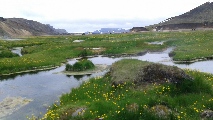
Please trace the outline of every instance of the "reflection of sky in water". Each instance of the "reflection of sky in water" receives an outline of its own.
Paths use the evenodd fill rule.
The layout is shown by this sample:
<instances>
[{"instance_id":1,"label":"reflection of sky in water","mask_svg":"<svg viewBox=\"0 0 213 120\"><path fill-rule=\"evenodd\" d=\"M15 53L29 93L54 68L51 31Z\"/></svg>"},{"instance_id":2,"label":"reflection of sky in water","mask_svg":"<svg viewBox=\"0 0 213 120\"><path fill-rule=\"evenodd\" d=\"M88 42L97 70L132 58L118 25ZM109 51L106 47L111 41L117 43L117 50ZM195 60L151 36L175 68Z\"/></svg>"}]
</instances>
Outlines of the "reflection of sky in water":
<instances>
[{"instance_id":1,"label":"reflection of sky in water","mask_svg":"<svg viewBox=\"0 0 213 120\"><path fill-rule=\"evenodd\" d=\"M116 61L121 60L121 58L114 58L102 57L101 56L97 57L88 59L90 60L95 64L103 64L110 65Z\"/></svg>"},{"instance_id":2,"label":"reflection of sky in water","mask_svg":"<svg viewBox=\"0 0 213 120\"><path fill-rule=\"evenodd\" d=\"M213 68L212 70L213 61L212 60L210 61L201 61L194 63L193 63L189 65L181 64L177 64L175 65L181 68L185 68L195 70L197 70L201 72L204 72L213 74Z\"/></svg>"},{"instance_id":3,"label":"reflection of sky in water","mask_svg":"<svg viewBox=\"0 0 213 120\"><path fill-rule=\"evenodd\" d=\"M15 48L14 48L10 51L12 52L19 55L20 56L22 56L21 51L22 47L17 47Z\"/></svg>"},{"instance_id":4,"label":"reflection of sky in water","mask_svg":"<svg viewBox=\"0 0 213 120\"><path fill-rule=\"evenodd\" d=\"M29 73L21 75L14 76L13 78L0 78L2 80L4 80L0 82L0 101L7 97L15 97L19 96L34 100L28 104L28 105L22 108L5 118L6 120L10 120L16 118L21 120L26 118L27 115L33 114L39 116L40 112L45 113L48 106L55 102L54 101L58 100L61 94L69 92L73 88L78 86L84 81L96 76L104 75L107 71L100 73L96 73L89 76L86 75L82 76L69 76L61 74L53 74L53 73L62 71L65 69L65 65L60 67L49 71L45 71L34 73ZM142 56L132 57L125 57L123 58L137 59L145 61L155 62L164 64L169 65L174 65L183 68L196 69L204 72L208 72L213 73L213 69L211 69L211 65L213 65L213 61L204 61L193 63L189 65L181 64L174 64L171 60L168 54L172 49L170 48L165 51L159 52L148 53ZM121 58L112 58L97 56L99 57L89 58L94 64L105 64L110 65L116 61L123 59ZM74 64L77 60L73 60L75 59L69 61L70 64Z\"/></svg>"}]
</instances>

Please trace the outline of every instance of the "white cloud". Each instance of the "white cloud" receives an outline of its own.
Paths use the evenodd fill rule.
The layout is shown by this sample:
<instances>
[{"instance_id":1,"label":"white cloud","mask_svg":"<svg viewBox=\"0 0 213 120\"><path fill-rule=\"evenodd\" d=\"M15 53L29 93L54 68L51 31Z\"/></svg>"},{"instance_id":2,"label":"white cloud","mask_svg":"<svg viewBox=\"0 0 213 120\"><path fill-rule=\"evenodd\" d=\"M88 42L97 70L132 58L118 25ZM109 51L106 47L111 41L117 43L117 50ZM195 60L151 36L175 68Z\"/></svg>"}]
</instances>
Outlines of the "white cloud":
<instances>
[{"instance_id":1,"label":"white cloud","mask_svg":"<svg viewBox=\"0 0 213 120\"><path fill-rule=\"evenodd\" d=\"M179 15L192 9L208 1L198 0L151 0L153 1L147 0L87 0L18 0L1 0L1 6L0 15L5 18L14 17L18 17L35 20L46 24L50 24L57 28L64 28L71 32L81 32L94 30L103 27L118 27L127 28L135 26L143 26L159 22L167 18Z\"/></svg>"}]
</instances>

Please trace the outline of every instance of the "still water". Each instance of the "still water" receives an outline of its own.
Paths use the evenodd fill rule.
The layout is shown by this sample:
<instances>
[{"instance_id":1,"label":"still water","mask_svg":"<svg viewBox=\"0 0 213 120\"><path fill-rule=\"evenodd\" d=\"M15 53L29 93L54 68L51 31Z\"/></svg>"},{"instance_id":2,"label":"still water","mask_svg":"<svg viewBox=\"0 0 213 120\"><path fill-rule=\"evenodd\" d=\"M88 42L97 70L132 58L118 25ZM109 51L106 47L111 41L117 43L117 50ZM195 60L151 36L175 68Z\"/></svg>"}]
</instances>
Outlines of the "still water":
<instances>
[{"instance_id":1,"label":"still water","mask_svg":"<svg viewBox=\"0 0 213 120\"><path fill-rule=\"evenodd\" d=\"M41 116L45 113L47 108L56 101L59 100L60 95L64 93L70 92L71 89L77 87L84 81L89 79L89 78L101 76L105 74L107 70L102 72L93 74L89 76L88 75L82 76L70 76L62 74L54 74L54 73L62 71L65 69L65 65L60 67L52 70L46 71L29 73L6 77L0 77L0 101L1 101L8 97L20 97L33 100L25 106L24 106L17 110L15 110L9 115L4 116L0 117L0 119L10 120L14 120L14 118L17 120L22 120L26 119L26 116L30 116L33 114L36 116ZM194 63L189 65L183 64L174 64L168 54L173 48L169 48L162 52L154 52L148 53L142 56L125 57L115 58L104 57L100 56L91 58L89 59L95 64L103 64L110 65L115 62L119 60L127 58L130 59L136 59L169 65L173 65L177 66L181 68L195 69L204 72L213 73L213 69L210 68L211 65L213 65L213 61L203 61ZM69 61L70 64L76 63L74 62L78 61L74 59Z\"/></svg>"}]
</instances>

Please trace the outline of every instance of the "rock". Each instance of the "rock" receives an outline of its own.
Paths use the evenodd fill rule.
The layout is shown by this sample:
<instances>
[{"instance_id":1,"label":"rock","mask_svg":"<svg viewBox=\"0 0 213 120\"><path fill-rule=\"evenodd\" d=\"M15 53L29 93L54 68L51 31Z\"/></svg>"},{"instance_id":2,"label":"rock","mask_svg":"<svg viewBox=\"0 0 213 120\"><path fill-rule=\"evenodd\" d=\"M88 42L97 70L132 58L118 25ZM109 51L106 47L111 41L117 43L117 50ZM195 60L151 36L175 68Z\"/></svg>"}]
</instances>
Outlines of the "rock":
<instances>
[{"instance_id":1,"label":"rock","mask_svg":"<svg viewBox=\"0 0 213 120\"><path fill-rule=\"evenodd\" d=\"M123 85L125 83L122 81L113 81L112 83L112 87L113 87L117 88L119 85Z\"/></svg>"},{"instance_id":2,"label":"rock","mask_svg":"<svg viewBox=\"0 0 213 120\"><path fill-rule=\"evenodd\" d=\"M126 108L129 112L134 112L138 111L139 107L140 106L136 103L132 103L134 104L127 105Z\"/></svg>"},{"instance_id":3,"label":"rock","mask_svg":"<svg viewBox=\"0 0 213 120\"><path fill-rule=\"evenodd\" d=\"M72 42L84 42L84 40L75 40Z\"/></svg>"},{"instance_id":4,"label":"rock","mask_svg":"<svg viewBox=\"0 0 213 120\"><path fill-rule=\"evenodd\" d=\"M68 34L68 32L64 29L55 29L55 33L56 32L61 35L65 34L64 35Z\"/></svg>"},{"instance_id":5,"label":"rock","mask_svg":"<svg viewBox=\"0 0 213 120\"><path fill-rule=\"evenodd\" d=\"M138 56L142 56L146 54L148 51L145 51L137 53Z\"/></svg>"},{"instance_id":6,"label":"rock","mask_svg":"<svg viewBox=\"0 0 213 120\"><path fill-rule=\"evenodd\" d=\"M95 118L95 120L104 120L104 118Z\"/></svg>"},{"instance_id":7,"label":"rock","mask_svg":"<svg viewBox=\"0 0 213 120\"><path fill-rule=\"evenodd\" d=\"M164 83L168 82L173 83L179 83L183 80L185 79L189 80L193 80L191 79L193 78L188 75L181 69L175 66L168 66L160 64L152 63L154 64L150 64L144 67L140 70L139 69L138 75L136 81L137 82L141 82L158 83Z\"/></svg>"},{"instance_id":8,"label":"rock","mask_svg":"<svg viewBox=\"0 0 213 120\"><path fill-rule=\"evenodd\" d=\"M80 108L76 110L72 115L72 117L81 116L85 113L86 108Z\"/></svg>"},{"instance_id":9,"label":"rock","mask_svg":"<svg viewBox=\"0 0 213 120\"><path fill-rule=\"evenodd\" d=\"M175 56L175 52L173 51L168 54L170 56L168 57L172 57Z\"/></svg>"},{"instance_id":10,"label":"rock","mask_svg":"<svg viewBox=\"0 0 213 120\"><path fill-rule=\"evenodd\" d=\"M149 31L147 28L143 27L133 27L133 28L129 30L132 32L142 32Z\"/></svg>"},{"instance_id":11,"label":"rock","mask_svg":"<svg viewBox=\"0 0 213 120\"><path fill-rule=\"evenodd\" d=\"M152 112L156 115L161 118L166 118L172 113L171 108L170 110L167 106L163 105L157 105L155 106L154 106L150 108L150 112Z\"/></svg>"},{"instance_id":12,"label":"rock","mask_svg":"<svg viewBox=\"0 0 213 120\"><path fill-rule=\"evenodd\" d=\"M205 110L200 114L202 115L200 115L202 119L213 119L213 111L211 110Z\"/></svg>"},{"instance_id":13,"label":"rock","mask_svg":"<svg viewBox=\"0 0 213 120\"><path fill-rule=\"evenodd\" d=\"M6 19L2 17L0 17L0 30L1 28L0 36L6 36L10 38L14 38L26 36L30 36L45 35L57 35L61 33L61 32L65 32L65 30L61 31L61 29L56 29L51 26L48 24L43 24L39 22L31 20L29 20L22 18L8 18Z\"/></svg>"},{"instance_id":14,"label":"rock","mask_svg":"<svg viewBox=\"0 0 213 120\"><path fill-rule=\"evenodd\" d=\"M159 31L168 30L166 31L175 30L188 30L193 31L197 29L203 30L207 29L208 31L208 28L212 29L213 27L213 18L212 20L213 12L213 2L207 2L203 4L198 6L199 7L193 8L193 9L178 16L172 17L167 19L163 21L158 24L151 25L146 28L150 28L148 29L152 28L157 30L155 31Z\"/></svg>"},{"instance_id":15,"label":"rock","mask_svg":"<svg viewBox=\"0 0 213 120\"><path fill-rule=\"evenodd\" d=\"M0 120L3 116L4 117L11 114L15 111L26 105L32 101L31 99L28 99L20 97L8 97L6 98L2 101L0 103Z\"/></svg>"},{"instance_id":16,"label":"rock","mask_svg":"<svg viewBox=\"0 0 213 120\"><path fill-rule=\"evenodd\" d=\"M6 21L6 19L2 17L0 17L0 21Z\"/></svg>"}]
</instances>

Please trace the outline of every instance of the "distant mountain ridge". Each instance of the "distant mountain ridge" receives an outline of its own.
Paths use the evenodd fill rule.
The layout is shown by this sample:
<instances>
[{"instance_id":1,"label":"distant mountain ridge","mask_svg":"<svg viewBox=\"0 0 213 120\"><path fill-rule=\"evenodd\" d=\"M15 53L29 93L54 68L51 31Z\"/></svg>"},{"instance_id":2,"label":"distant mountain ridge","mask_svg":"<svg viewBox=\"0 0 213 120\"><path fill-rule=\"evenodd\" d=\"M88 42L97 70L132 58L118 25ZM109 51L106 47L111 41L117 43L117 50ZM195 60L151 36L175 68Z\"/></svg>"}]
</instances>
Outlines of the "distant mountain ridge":
<instances>
[{"instance_id":1,"label":"distant mountain ridge","mask_svg":"<svg viewBox=\"0 0 213 120\"><path fill-rule=\"evenodd\" d=\"M133 28L129 30L132 32L141 32L150 31L144 27L133 27Z\"/></svg>"},{"instance_id":2,"label":"distant mountain ridge","mask_svg":"<svg viewBox=\"0 0 213 120\"><path fill-rule=\"evenodd\" d=\"M207 2L181 15L169 18L157 24L146 27L148 28L157 29L157 30L161 29L165 30L184 29L188 29L205 28L213 28L213 3L211 2Z\"/></svg>"},{"instance_id":3,"label":"distant mountain ridge","mask_svg":"<svg viewBox=\"0 0 213 120\"><path fill-rule=\"evenodd\" d=\"M123 33L128 32L130 31L122 28L101 28L100 30L96 30L91 33L94 34L108 34L119 33ZM88 34L88 32L85 33Z\"/></svg>"},{"instance_id":4,"label":"distant mountain ridge","mask_svg":"<svg viewBox=\"0 0 213 120\"><path fill-rule=\"evenodd\" d=\"M31 20L29 20L21 18L6 18L0 17L0 37L5 38L9 37L13 38L26 36L30 36L47 35L55 35L60 34L67 33L66 30L60 29L56 29L51 26L48 24L43 24L39 22Z\"/></svg>"}]
</instances>

